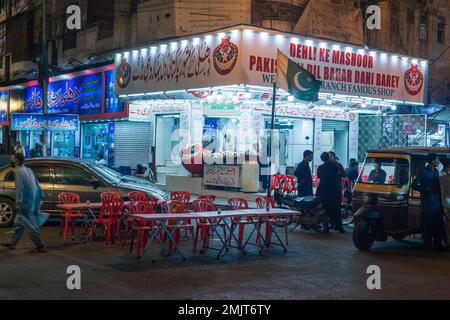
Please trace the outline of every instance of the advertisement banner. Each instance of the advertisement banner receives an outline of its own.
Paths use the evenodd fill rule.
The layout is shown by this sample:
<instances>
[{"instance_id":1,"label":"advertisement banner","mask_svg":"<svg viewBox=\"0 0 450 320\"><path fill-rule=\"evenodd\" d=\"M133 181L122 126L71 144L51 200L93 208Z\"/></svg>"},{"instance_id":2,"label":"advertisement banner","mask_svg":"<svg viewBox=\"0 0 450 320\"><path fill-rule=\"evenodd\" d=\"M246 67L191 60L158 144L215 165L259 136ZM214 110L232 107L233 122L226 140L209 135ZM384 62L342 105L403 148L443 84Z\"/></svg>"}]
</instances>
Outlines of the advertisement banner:
<instances>
[{"instance_id":1,"label":"advertisement banner","mask_svg":"<svg viewBox=\"0 0 450 320\"><path fill-rule=\"evenodd\" d=\"M117 55L115 59L116 82L116 92L118 96L122 95L202 88L220 85L232 85L240 82L243 76L241 65L241 42L240 32L236 32L225 35L220 34L183 41L171 43Z\"/></svg>"},{"instance_id":2,"label":"advertisement banner","mask_svg":"<svg viewBox=\"0 0 450 320\"><path fill-rule=\"evenodd\" d=\"M8 92L4 91L6 92L0 92L0 122L7 122L8 120Z\"/></svg>"},{"instance_id":3,"label":"advertisement banner","mask_svg":"<svg viewBox=\"0 0 450 320\"><path fill-rule=\"evenodd\" d=\"M61 116L53 115L22 114L21 114L11 114L11 130L14 131L77 131L79 128L79 120L78 115L65 115Z\"/></svg>"},{"instance_id":4,"label":"advertisement banner","mask_svg":"<svg viewBox=\"0 0 450 320\"><path fill-rule=\"evenodd\" d=\"M230 166L212 165L210 166L205 166L204 171L204 185L215 186L220 186L238 188L241 186L240 179L240 166Z\"/></svg>"},{"instance_id":5,"label":"advertisement banner","mask_svg":"<svg viewBox=\"0 0 450 320\"><path fill-rule=\"evenodd\" d=\"M243 30L225 30L218 34L214 34L121 54L116 56L115 66L116 70L116 93L120 95L139 94L241 84L267 87L271 87L276 77L277 49L314 75L316 79L322 81L321 93L326 93L418 103L424 103L428 72L428 64L412 59L378 51L372 51L337 43L326 43L313 38L307 39L281 34L275 34L268 30L248 27ZM306 90L309 88L300 87L299 90Z\"/></svg>"},{"instance_id":6,"label":"advertisement banner","mask_svg":"<svg viewBox=\"0 0 450 320\"><path fill-rule=\"evenodd\" d=\"M428 75L428 66L415 60L380 52L360 49L343 45L327 43L313 39L305 40L295 37L278 36L255 32L243 32L243 41L245 45L242 53L246 78L249 84L260 86L269 86L275 81L277 48L291 59L314 75L316 79L322 81L321 93L327 93L420 103L425 101L426 82ZM300 88L301 91L309 88Z\"/></svg>"},{"instance_id":7,"label":"advertisement banner","mask_svg":"<svg viewBox=\"0 0 450 320\"><path fill-rule=\"evenodd\" d=\"M129 107L129 121L136 122L151 122L153 115L153 113L150 106L148 105L130 104Z\"/></svg>"},{"instance_id":8,"label":"advertisement banner","mask_svg":"<svg viewBox=\"0 0 450 320\"><path fill-rule=\"evenodd\" d=\"M97 114L101 113L102 95L102 73L98 73L59 81L49 83L48 88L48 114ZM11 110L15 112L19 112L35 114L42 113L42 89L38 86L32 86L24 89L12 91L11 102Z\"/></svg>"},{"instance_id":9,"label":"advertisement banner","mask_svg":"<svg viewBox=\"0 0 450 320\"><path fill-rule=\"evenodd\" d=\"M105 71L105 113L115 113L124 112L125 108L124 107L124 103L119 100L115 94L115 85L114 80L115 82L115 74L113 70L109 71Z\"/></svg>"}]
</instances>

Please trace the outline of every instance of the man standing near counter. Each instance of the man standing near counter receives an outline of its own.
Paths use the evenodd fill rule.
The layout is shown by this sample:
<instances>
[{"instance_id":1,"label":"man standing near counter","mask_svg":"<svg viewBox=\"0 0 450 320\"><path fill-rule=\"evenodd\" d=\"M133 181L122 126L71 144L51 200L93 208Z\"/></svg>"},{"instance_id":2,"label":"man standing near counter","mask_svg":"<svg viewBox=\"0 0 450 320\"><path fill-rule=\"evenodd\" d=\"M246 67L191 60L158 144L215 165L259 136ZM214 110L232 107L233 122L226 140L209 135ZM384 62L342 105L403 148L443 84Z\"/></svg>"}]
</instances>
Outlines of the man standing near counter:
<instances>
[{"instance_id":1,"label":"man standing near counter","mask_svg":"<svg viewBox=\"0 0 450 320\"><path fill-rule=\"evenodd\" d=\"M306 150L303 155L303 160L297 167L293 175L297 178L298 184L298 197L304 197L308 196L313 195L312 173L311 172L310 164L313 160L314 153L310 150Z\"/></svg>"}]
</instances>

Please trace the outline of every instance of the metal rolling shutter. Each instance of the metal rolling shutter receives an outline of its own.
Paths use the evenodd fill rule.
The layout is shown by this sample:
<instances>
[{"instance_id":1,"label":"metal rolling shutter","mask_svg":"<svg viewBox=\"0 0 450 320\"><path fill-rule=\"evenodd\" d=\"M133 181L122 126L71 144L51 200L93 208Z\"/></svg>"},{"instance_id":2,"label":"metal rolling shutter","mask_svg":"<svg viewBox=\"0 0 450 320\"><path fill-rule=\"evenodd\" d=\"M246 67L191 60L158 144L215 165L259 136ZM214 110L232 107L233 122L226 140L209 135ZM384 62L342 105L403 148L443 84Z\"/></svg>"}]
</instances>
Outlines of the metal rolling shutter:
<instances>
[{"instance_id":1,"label":"metal rolling shutter","mask_svg":"<svg viewBox=\"0 0 450 320\"><path fill-rule=\"evenodd\" d=\"M150 123L146 123L123 121L115 122L115 152L114 167L127 166L131 167L132 170L136 169L138 164L144 164L148 166L150 150L151 125Z\"/></svg>"},{"instance_id":2,"label":"metal rolling shutter","mask_svg":"<svg viewBox=\"0 0 450 320\"><path fill-rule=\"evenodd\" d=\"M323 132L330 131L348 130L349 126L349 123L346 121L327 120L323 120L322 125L322 130Z\"/></svg>"}]
</instances>

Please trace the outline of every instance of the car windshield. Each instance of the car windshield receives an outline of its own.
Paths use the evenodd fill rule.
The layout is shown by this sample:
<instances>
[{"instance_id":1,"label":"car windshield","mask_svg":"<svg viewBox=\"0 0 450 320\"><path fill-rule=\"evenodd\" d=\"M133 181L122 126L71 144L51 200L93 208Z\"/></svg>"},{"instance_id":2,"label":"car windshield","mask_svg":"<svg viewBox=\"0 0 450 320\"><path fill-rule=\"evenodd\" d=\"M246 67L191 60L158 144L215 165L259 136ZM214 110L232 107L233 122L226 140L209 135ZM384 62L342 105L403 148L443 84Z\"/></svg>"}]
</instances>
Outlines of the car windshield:
<instances>
[{"instance_id":1,"label":"car windshield","mask_svg":"<svg viewBox=\"0 0 450 320\"><path fill-rule=\"evenodd\" d=\"M104 179L111 183L116 184L120 183L122 179L122 178L121 174L110 168L106 166L92 163L86 163L86 167L87 165L91 170L95 172Z\"/></svg>"},{"instance_id":2,"label":"car windshield","mask_svg":"<svg viewBox=\"0 0 450 320\"><path fill-rule=\"evenodd\" d=\"M389 185L404 185L408 183L409 179L409 163L407 159L383 158L368 157L361 172L359 180L360 183L378 184Z\"/></svg>"}]
</instances>

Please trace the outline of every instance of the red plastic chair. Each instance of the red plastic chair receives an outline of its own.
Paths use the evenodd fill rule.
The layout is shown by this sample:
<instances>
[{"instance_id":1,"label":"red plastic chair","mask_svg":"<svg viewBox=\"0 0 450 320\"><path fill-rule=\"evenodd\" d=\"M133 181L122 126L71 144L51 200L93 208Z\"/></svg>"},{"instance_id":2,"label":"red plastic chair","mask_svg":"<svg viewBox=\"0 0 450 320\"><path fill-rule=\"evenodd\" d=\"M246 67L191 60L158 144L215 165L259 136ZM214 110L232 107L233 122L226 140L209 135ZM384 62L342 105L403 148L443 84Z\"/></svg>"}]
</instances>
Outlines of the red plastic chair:
<instances>
[{"instance_id":1,"label":"red plastic chair","mask_svg":"<svg viewBox=\"0 0 450 320\"><path fill-rule=\"evenodd\" d=\"M135 201L130 202L129 206L130 212L131 215L138 214L151 214L156 212L156 210L158 203L158 199L154 198L149 200ZM129 233L130 227L136 220L140 220L135 217L131 216L129 216L126 220L125 231L126 237L127 237Z\"/></svg>"},{"instance_id":2,"label":"red plastic chair","mask_svg":"<svg viewBox=\"0 0 450 320\"><path fill-rule=\"evenodd\" d=\"M76 219L84 219L85 223L85 228L87 228L87 215L83 214L79 211L75 212L70 212L72 213L66 212L61 214L60 225L60 236L63 236L63 230L64 232L64 239L67 240L69 231L69 225L71 225L72 236L75 236ZM78 194L72 193L64 193L58 193L58 201L62 204L78 204L81 202Z\"/></svg>"},{"instance_id":3,"label":"red plastic chair","mask_svg":"<svg viewBox=\"0 0 450 320\"><path fill-rule=\"evenodd\" d=\"M146 201L149 199L147 194L143 193L145 192L133 191L128 193L128 197L129 201L137 202L140 201Z\"/></svg>"},{"instance_id":4,"label":"red plastic chair","mask_svg":"<svg viewBox=\"0 0 450 320\"><path fill-rule=\"evenodd\" d=\"M273 215L273 216L268 219L270 220L261 220L266 223L266 236L267 245L270 246L271 242L271 238L272 232L271 228L267 223L268 221L272 224L278 223L282 223L285 230L286 243L288 246L288 221L289 220L280 218L279 215ZM265 209L269 208L267 207L275 208L276 206L275 202L273 198L261 197L257 197L256 201L258 208ZM257 242L259 239L259 237L257 237Z\"/></svg>"},{"instance_id":5,"label":"red plastic chair","mask_svg":"<svg viewBox=\"0 0 450 320\"><path fill-rule=\"evenodd\" d=\"M105 229L105 243L108 248L111 240L114 242L115 238L114 232L118 232L119 240L120 238L120 224L121 218L123 211L124 205L124 201L121 199L114 199L109 201L103 202L100 212L99 218L92 221L91 232L91 242L92 244L94 234L95 226L99 225L103 225Z\"/></svg>"},{"instance_id":6,"label":"red plastic chair","mask_svg":"<svg viewBox=\"0 0 450 320\"><path fill-rule=\"evenodd\" d=\"M189 210L191 202L190 204L191 195L189 192L183 191L178 191L176 192L172 192L171 195L171 200L175 200L181 202L185 210Z\"/></svg>"},{"instance_id":7,"label":"red plastic chair","mask_svg":"<svg viewBox=\"0 0 450 320\"><path fill-rule=\"evenodd\" d=\"M295 193L297 189L296 186L296 182L294 178L294 177L285 175L282 182L282 191L284 195L289 195Z\"/></svg>"},{"instance_id":8,"label":"red plastic chair","mask_svg":"<svg viewBox=\"0 0 450 320\"><path fill-rule=\"evenodd\" d=\"M147 243L148 239L148 235L151 229L155 229L156 227L155 222L149 223L145 220L133 217L129 217L127 220L127 227L126 234L128 234L128 229L131 224L132 231L131 235L130 250L130 255L133 251L134 245L136 239L136 256L139 258L141 255L141 251ZM150 215L156 213L156 208L158 203L158 199L150 199L152 200L138 202L132 207L131 212L133 214L141 214Z\"/></svg>"},{"instance_id":9,"label":"red plastic chair","mask_svg":"<svg viewBox=\"0 0 450 320\"><path fill-rule=\"evenodd\" d=\"M213 224L217 224L217 219L208 220L206 219L202 219L197 222L196 229L194 235L194 251L196 251L198 240L199 233L201 233L201 238L203 241L203 248L207 247L209 242L209 238L212 232L211 225L211 221ZM198 199L193 202L193 207L195 212L202 212L215 211L215 207L214 202L206 199ZM222 224L218 225L223 229L224 235L224 239L226 239L226 226L223 222Z\"/></svg>"},{"instance_id":10,"label":"red plastic chair","mask_svg":"<svg viewBox=\"0 0 450 320\"><path fill-rule=\"evenodd\" d=\"M108 201L121 199L121 196L119 194L112 192L103 192L105 193L101 193L101 201L104 202L108 202Z\"/></svg>"},{"instance_id":11,"label":"red plastic chair","mask_svg":"<svg viewBox=\"0 0 450 320\"><path fill-rule=\"evenodd\" d=\"M162 206L162 211L169 214L182 213L186 213L185 207L181 201L174 200L170 200L165 202ZM177 226L174 235L174 239L178 247L180 238L180 231L184 229L185 233L189 232L193 233L193 226L190 219L184 219L182 223ZM176 225L176 221L169 219L167 228L172 232ZM169 254L171 254L173 250L173 245L172 240L169 244ZM168 238L166 233L164 236L164 242Z\"/></svg>"},{"instance_id":12,"label":"red plastic chair","mask_svg":"<svg viewBox=\"0 0 450 320\"><path fill-rule=\"evenodd\" d=\"M366 182L364 183L368 182L368 177L369 176L365 175L361 177L362 182Z\"/></svg>"},{"instance_id":13,"label":"red plastic chair","mask_svg":"<svg viewBox=\"0 0 450 320\"><path fill-rule=\"evenodd\" d=\"M238 223L239 227L238 236L238 240L239 244L241 244L243 240L245 225L249 225L254 223L248 218L244 220L242 220L239 218L232 218L231 227L232 231ZM237 210L248 209L248 203L245 199L239 198L230 198L232 199L228 199L228 206L229 210Z\"/></svg>"},{"instance_id":14,"label":"red plastic chair","mask_svg":"<svg viewBox=\"0 0 450 320\"><path fill-rule=\"evenodd\" d=\"M270 193L271 195L273 191L276 190L280 191L282 188L282 183L283 175L272 175L270 181Z\"/></svg>"}]
</instances>

